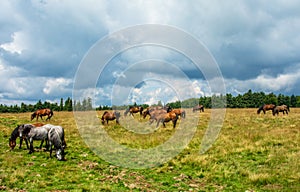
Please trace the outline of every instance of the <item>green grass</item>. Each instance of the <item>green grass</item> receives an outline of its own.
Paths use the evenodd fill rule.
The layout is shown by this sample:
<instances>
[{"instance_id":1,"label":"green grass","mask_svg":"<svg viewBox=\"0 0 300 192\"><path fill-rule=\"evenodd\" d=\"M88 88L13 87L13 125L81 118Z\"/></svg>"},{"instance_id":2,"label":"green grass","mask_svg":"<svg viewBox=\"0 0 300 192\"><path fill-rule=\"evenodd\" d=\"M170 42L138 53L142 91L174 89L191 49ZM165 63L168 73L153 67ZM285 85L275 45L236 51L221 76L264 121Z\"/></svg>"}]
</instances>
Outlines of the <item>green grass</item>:
<instances>
[{"instance_id":1,"label":"green grass","mask_svg":"<svg viewBox=\"0 0 300 192\"><path fill-rule=\"evenodd\" d=\"M26 191L247 191L300 191L300 127L299 123L300 115L300 109L292 109L289 115L274 117L271 113L256 115L256 109L227 109L226 115L222 129L217 140L207 152L201 155L199 153L201 141L210 118L210 109L200 114L200 120L197 126L197 131L187 147L179 154L172 159L159 166L147 169L131 169L116 166L103 160L90 150L79 133L72 112L56 112L50 123L61 125L65 128L67 147L66 161L61 162L49 157L49 152L37 149L33 154L28 154L24 144L22 149L18 149L18 145L13 151L9 151L8 140L10 134L17 124L29 123L29 113L13 114L0 114L0 190L15 191L21 190ZM154 147L163 143L174 134L171 123L167 123L167 128L160 127L156 132L145 134L137 134L111 122L105 128L110 137L122 145L133 148L146 149ZM134 121L138 121L138 115L134 120L121 117L121 122L127 121L127 126L134 126ZM197 118L198 113L193 113L188 109L186 118ZM40 141L35 141L33 145L38 146ZM102 112L98 112L100 117ZM139 120L145 122L148 120Z\"/></svg>"}]
</instances>

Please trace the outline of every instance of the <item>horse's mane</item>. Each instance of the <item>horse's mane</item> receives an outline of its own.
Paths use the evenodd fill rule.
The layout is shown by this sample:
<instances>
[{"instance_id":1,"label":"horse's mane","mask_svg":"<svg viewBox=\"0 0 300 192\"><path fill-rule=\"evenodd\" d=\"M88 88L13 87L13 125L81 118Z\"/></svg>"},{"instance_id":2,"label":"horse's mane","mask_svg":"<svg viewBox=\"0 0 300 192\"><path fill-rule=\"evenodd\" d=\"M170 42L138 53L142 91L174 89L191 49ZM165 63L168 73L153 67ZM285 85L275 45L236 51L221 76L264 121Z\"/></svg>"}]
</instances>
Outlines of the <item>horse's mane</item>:
<instances>
[{"instance_id":1,"label":"horse's mane","mask_svg":"<svg viewBox=\"0 0 300 192\"><path fill-rule=\"evenodd\" d=\"M49 139L51 139L56 149L62 148L63 143L64 139L64 130L62 127L58 126L55 126L50 129L49 134L50 135Z\"/></svg>"},{"instance_id":2,"label":"horse's mane","mask_svg":"<svg viewBox=\"0 0 300 192\"><path fill-rule=\"evenodd\" d=\"M265 104L261 105L261 108L260 106L258 110L262 110Z\"/></svg>"},{"instance_id":3,"label":"horse's mane","mask_svg":"<svg viewBox=\"0 0 300 192\"><path fill-rule=\"evenodd\" d=\"M19 130L18 132L19 126L17 126L12 132L10 138L10 139L15 140L19 135Z\"/></svg>"}]
</instances>

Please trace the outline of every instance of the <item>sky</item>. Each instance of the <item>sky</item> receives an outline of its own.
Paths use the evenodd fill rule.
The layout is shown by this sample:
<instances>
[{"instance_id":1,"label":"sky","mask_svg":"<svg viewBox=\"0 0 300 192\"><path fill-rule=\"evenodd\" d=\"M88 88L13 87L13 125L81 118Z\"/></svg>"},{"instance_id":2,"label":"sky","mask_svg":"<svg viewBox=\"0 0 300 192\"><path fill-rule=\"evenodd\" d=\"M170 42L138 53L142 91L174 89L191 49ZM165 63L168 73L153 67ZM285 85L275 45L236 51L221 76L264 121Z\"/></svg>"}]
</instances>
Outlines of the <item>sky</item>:
<instances>
[{"instance_id":1,"label":"sky","mask_svg":"<svg viewBox=\"0 0 300 192\"><path fill-rule=\"evenodd\" d=\"M66 0L33 0L29 1L11 0L2 0L0 6L0 103L10 105L24 103L35 103L39 100L59 103L61 98L73 97L74 93L74 85L83 64L90 55L91 50L105 38L134 26L148 24L159 24L173 27L190 35L203 45L214 60L220 71L227 92L234 95L246 93L250 88L253 92L260 92L290 95L300 95L300 10L300 0L287 0L263 1L259 0L247 1L232 0L226 1L193 1L165 0L147 1L135 0L131 1L103 0L80 0L76 1ZM91 97L96 105L117 105L139 103L155 104L159 101L166 103L193 97L208 96L216 92L212 89L214 80L207 78L204 71L199 70L190 58L175 49L168 47L148 44L141 46L132 47L117 54L107 63L101 63L104 59L96 56L92 59L99 62L94 67L102 70L87 70L86 77L80 78L83 82L94 72L98 72L95 87L87 86L80 87L80 96L85 97ZM150 31L144 31L133 33L135 38L151 35ZM164 38L172 38L174 34L170 33L164 37L158 37L164 42ZM192 48L187 42L182 41L180 46ZM115 40L124 42L127 37L120 37ZM176 43L180 40L173 38Z\"/></svg>"}]
</instances>

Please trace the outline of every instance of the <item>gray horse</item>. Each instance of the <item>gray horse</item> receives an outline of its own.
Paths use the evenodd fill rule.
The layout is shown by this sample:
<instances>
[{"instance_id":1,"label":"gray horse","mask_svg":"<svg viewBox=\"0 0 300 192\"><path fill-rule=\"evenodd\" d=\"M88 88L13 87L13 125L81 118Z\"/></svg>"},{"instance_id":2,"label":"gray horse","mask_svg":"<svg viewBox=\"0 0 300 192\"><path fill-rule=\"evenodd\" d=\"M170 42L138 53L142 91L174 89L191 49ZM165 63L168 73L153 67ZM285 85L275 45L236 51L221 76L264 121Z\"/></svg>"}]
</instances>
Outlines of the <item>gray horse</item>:
<instances>
[{"instance_id":1,"label":"gray horse","mask_svg":"<svg viewBox=\"0 0 300 192\"><path fill-rule=\"evenodd\" d=\"M29 150L29 154L33 152L34 152L33 145L33 140L41 140L40 148L42 148L43 142L46 141L46 145L47 147L47 142L48 136L47 138L48 131L47 129L33 126L32 124L24 124L19 126L19 134L20 138L23 137L25 137L30 144Z\"/></svg>"},{"instance_id":2,"label":"gray horse","mask_svg":"<svg viewBox=\"0 0 300 192\"><path fill-rule=\"evenodd\" d=\"M46 125L50 127L51 127L48 133L49 148L50 152L50 157L52 157L52 147L53 145L56 150L56 158L61 161L61 160L65 160L64 155L65 157L65 153L64 150L66 146L64 136L64 130L61 126L57 126L51 125L53 126Z\"/></svg>"}]
</instances>

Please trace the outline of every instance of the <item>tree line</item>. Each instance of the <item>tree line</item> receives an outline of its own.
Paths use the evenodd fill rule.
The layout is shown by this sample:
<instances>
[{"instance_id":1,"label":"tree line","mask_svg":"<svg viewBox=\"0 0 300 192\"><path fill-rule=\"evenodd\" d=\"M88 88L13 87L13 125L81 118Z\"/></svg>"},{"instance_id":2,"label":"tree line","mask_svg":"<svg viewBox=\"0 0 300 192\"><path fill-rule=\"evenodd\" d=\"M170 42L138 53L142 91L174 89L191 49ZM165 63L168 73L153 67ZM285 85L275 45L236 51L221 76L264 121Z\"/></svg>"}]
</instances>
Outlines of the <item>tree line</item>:
<instances>
[{"instance_id":1,"label":"tree line","mask_svg":"<svg viewBox=\"0 0 300 192\"><path fill-rule=\"evenodd\" d=\"M203 105L206 108L218 107L237 108L257 108L265 104L269 104L282 105L284 104L290 107L300 107L300 96L290 95L292 96L287 96L283 94L277 94L271 93L267 94L263 92L254 92L250 89L249 91L243 94L238 94L236 97L229 93L225 95L220 95L206 96L198 98L192 98L187 100L174 102L168 104L173 108L180 108L178 107L189 108L199 104Z\"/></svg>"},{"instance_id":2,"label":"tree line","mask_svg":"<svg viewBox=\"0 0 300 192\"><path fill-rule=\"evenodd\" d=\"M288 96L281 94L275 95L277 94L271 93L267 94L263 92L254 92L250 89L248 92L234 96L229 93L225 95L219 95L205 96L198 98L191 98L183 101L179 101L173 102L166 104L174 108L190 108L196 105L200 104L207 108L217 107L240 108L257 108L264 104L271 104L280 105L284 104L290 107L300 107L300 96L296 96L294 95ZM21 105L9 105L0 104L0 113L11 113L32 112L38 109L49 108L55 111L73 111L74 108L76 111L93 110L98 110L125 109L129 106L121 105L123 106L113 106L101 105L93 109L92 100L93 99L89 98L83 99L83 101L73 101L69 96L65 101L62 97L59 103L51 103L47 101L42 102L40 99L36 104L29 104L21 103ZM157 106L161 106L163 104L159 100ZM145 108L149 106L146 104L141 104ZM136 103L133 105L137 105Z\"/></svg>"}]
</instances>

